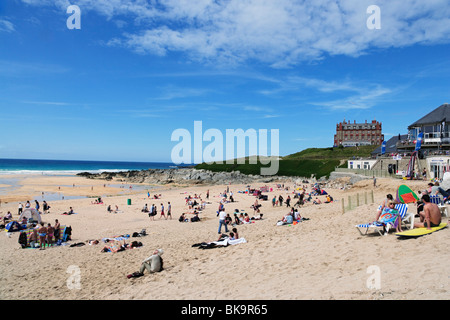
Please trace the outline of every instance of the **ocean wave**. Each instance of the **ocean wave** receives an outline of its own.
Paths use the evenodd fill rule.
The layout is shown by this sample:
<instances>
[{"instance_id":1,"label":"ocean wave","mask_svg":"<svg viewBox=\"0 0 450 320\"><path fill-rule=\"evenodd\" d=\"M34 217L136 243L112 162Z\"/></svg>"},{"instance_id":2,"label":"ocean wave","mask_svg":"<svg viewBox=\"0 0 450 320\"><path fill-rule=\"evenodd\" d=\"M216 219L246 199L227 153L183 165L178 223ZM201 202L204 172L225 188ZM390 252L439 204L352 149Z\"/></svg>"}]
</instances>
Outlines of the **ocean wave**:
<instances>
[{"instance_id":1,"label":"ocean wave","mask_svg":"<svg viewBox=\"0 0 450 320\"><path fill-rule=\"evenodd\" d=\"M117 172L134 170L136 169L89 169L67 170L13 170L0 170L0 176L3 175L52 175L50 176L59 175L75 175L82 172L87 172L95 174L105 172Z\"/></svg>"}]
</instances>

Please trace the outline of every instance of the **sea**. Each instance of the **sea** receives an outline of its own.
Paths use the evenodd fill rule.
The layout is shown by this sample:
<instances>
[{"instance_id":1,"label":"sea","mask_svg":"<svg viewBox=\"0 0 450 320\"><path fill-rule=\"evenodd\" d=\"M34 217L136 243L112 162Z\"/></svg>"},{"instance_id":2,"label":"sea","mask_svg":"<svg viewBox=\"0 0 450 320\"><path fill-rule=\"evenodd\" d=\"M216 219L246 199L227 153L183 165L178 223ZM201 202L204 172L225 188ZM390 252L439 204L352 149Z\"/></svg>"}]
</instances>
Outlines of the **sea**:
<instances>
[{"instance_id":1,"label":"sea","mask_svg":"<svg viewBox=\"0 0 450 320\"><path fill-rule=\"evenodd\" d=\"M54 160L32 159L0 159L0 175L17 174L31 174L54 175L74 175L83 172L97 173L106 172L114 172L136 170L159 169L166 169L177 168L179 167L172 163L156 162L135 162L113 161L94 161L72 160Z\"/></svg>"},{"instance_id":2,"label":"sea","mask_svg":"<svg viewBox=\"0 0 450 320\"><path fill-rule=\"evenodd\" d=\"M98 173L105 172L115 172L135 170L160 169L171 169L180 167L172 163L154 162L134 162L112 161L91 161L69 160L50 160L28 159L0 159L0 201L2 196L19 188L21 179L17 176L35 175L58 176L72 176L82 172ZM86 198L82 196L69 196L59 193L47 193L41 197L41 196L31 199L40 201L45 200L49 201L56 200L64 200ZM143 185L137 185L131 184L134 190L147 190L157 188ZM123 188L122 184L109 184L109 186Z\"/></svg>"}]
</instances>

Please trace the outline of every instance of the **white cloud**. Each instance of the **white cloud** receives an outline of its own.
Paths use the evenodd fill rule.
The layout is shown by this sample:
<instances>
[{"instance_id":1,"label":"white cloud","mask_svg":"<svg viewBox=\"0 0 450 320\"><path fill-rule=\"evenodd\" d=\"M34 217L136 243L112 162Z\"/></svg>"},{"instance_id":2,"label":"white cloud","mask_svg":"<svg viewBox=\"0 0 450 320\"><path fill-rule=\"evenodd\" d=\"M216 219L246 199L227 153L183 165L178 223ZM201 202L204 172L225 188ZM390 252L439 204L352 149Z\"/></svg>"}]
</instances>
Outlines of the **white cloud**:
<instances>
[{"instance_id":1,"label":"white cloud","mask_svg":"<svg viewBox=\"0 0 450 320\"><path fill-rule=\"evenodd\" d=\"M362 109L362 110L371 108L377 105L377 102L381 99L386 95L392 92L390 89L379 86L364 88L359 88L357 93L353 95L347 96L344 98L335 100L318 102L314 102L310 103L317 106L324 107L331 110L345 110Z\"/></svg>"},{"instance_id":2,"label":"white cloud","mask_svg":"<svg viewBox=\"0 0 450 320\"><path fill-rule=\"evenodd\" d=\"M15 28L13 24L9 21L5 19L0 18L0 32L7 32L9 33L15 31Z\"/></svg>"},{"instance_id":3,"label":"white cloud","mask_svg":"<svg viewBox=\"0 0 450 320\"><path fill-rule=\"evenodd\" d=\"M328 0L303 1L283 0L234 0L224 1L202 0L131 1L119 0L78 0L77 5L83 10L93 10L110 20L115 18L134 22L133 33L124 33L110 40L108 44L124 46L140 53L163 56L171 52L184 53L190 60L216 64L240 64L252 61L262 62L276 68L291 66L307 61L324 59L327 55L338 55L357 56L368 53L373 48L403 47L418 44L448 43L450 38L450 7L447 0L396 0L379 0L375 3L381 8L381 30L369 30L365 24L369 16L366 11L368 6L374 4L372 0L344 0L340 1ZM62 0L53 0L54 5L62 6L68 1ZM35 5L41 4L33 0L22 0ZM52 1L47 0L41 3L47 4Z\"/></svg>"},{"instance_id":4,"label":"white cloud","mask_svg":"<svg viewBox=\"0 0 450 320\"><path fill-rule=\"evenodd\" d=\"M389 94L397 92L399 88L387 88L382 85L375 83L363 83L359 81L350 79L328 80L296 76L290 76L278 79L278 86L272 89L260 90L259 93L268 96L272 96L291 94L295 97L301 97L304 103L332 110L368 109L377 105L380 100L385 98ZM332 92L333 100L326 100Z\"/></svg>"}]
</instances>

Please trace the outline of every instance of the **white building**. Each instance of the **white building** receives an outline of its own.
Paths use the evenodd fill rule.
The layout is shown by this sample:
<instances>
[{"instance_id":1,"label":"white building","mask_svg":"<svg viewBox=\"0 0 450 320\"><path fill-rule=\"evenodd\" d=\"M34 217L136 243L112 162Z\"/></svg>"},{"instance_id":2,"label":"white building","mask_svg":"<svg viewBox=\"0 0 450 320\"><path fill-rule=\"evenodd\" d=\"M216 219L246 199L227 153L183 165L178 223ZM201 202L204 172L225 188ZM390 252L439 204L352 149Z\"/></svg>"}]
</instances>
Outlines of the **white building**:
<instances>
[{"instance_id":1,"label":"white building","mask_svg":"<svg viewBox=\"0 0 450 320\"><path fill-rule=\"evenodd\" d=\"M351 169L356 169L371 170L373 166L377 161L376 159L362 159L360 160L348 160L348 168Z\"/></svg>"}]
</instances>

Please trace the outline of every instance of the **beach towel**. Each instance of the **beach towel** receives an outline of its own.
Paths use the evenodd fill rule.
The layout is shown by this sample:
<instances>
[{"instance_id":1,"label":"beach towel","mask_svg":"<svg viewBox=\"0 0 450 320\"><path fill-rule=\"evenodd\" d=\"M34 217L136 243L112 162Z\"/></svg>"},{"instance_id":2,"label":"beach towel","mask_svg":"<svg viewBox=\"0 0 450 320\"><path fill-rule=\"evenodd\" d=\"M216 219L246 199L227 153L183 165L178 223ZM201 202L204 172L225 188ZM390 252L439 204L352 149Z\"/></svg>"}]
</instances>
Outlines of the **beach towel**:
<instances>
[{"instance_id":1,"label":"beach towel","mask_svg":"<svg viewBox=\"0 0 450 320\"><path fill-rule=\"evenodd\" d=\"M108 238L103 238L102 241L104 242L115 241L119 241L126 240L131 236L127 235L121 235L123 236L119 236L110 238L106 237Z\"/></svg>"},{"instance_id":2,"label":"beach towel","mask_svg":"<svg viewBox=\"0 0 450 320\"><path fill-rule=\"evenodd\" d=\"M230 239L226 239L228 240L228 244L231 245L235 245L243 243L246 243L247 242L245 238L241 238L232 240Z\"/></svg>"},{"instance_id":3,"label":"beach towel","mask_svg":"<svg viewBox=\"0 0 450 320\"><path fill-rule=\"evenodd\" d=\"M382 214L377 222L383 225L391 224L392 226L396 228L398 224L399 220L399 212L396 210L392 210L386 209Z\"/></svg>"},{"instance_id":4,"label":"beach towel","mask_svg":"<svg viewBox=\"0 0 450 320\"><path fill-rule=\"evenodd\" d=\"M211 242L208 243L204 242L192 245L192 247L197 247L200 249L208 249L222 247L226 247L229 245L235 245L245 243L247 242L245 238L234 239L234 240L228 238L224 238L223 240Z\"/></svg>"}]
</instances>

